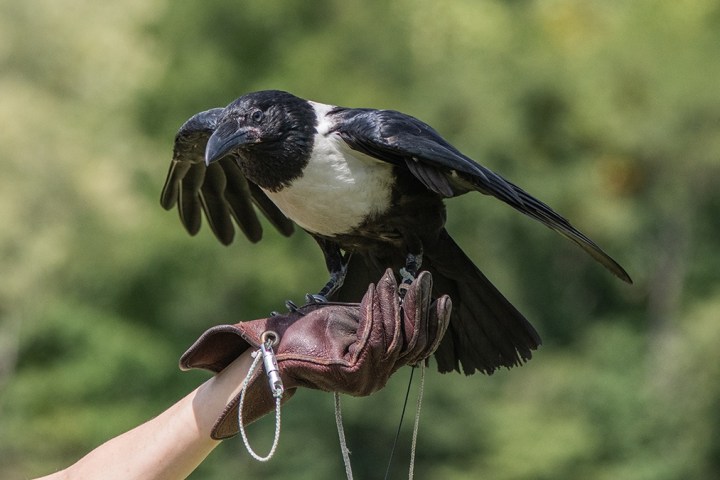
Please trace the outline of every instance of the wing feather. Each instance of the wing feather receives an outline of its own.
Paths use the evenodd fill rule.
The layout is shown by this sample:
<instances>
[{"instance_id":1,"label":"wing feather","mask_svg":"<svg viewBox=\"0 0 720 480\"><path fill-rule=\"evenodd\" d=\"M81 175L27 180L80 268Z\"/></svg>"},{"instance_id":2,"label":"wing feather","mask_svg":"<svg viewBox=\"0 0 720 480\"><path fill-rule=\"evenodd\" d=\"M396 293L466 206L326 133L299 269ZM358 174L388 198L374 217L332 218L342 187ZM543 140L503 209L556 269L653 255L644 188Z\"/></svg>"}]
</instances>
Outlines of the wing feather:
<instances>
[{"instance_id":1,"label":"wing feather","mask_svg":"<svg viewBox=\"0 0 720 480\"><path fill-rule=\"evenodd\" d=\"M353 149L387 162L405 167L422 183L429 189L445 197L451 197L473 190L496 197L522 213L535 219L573 241L619 278L631 284L632 282L627 272L595 243L547 205L497 174L464 155L427 124L411 116L393 110L352 109L337 107L329 113L336 118L331 132L335 132Z\"/></svg>"},{"instance_id":2,"label":"wing feather","mask_svg":"<svg viewBox=\"0 0 720 480\"><path fill-rule=\"evenodd\" d=\"M179 198L179 203L178 207L181 221L190 235L194 235L199 231L201 224L201 208L199 192L203 182L205 174L205 169L199 164L193 164L186 174L180 181Z\"/></svg>"},{"instance_id":3,"label":"wing feather","mask_svg":"<svg viewBox=\"0 0 720 480\"><path fill-rule=\"evenodd\" d=\"M196 114L183 124L176 135L173 156L159 202L167 210L177 207L182 224L191 235L195 235L201 228L203 213L215 237L224 245L231 243L236 235L233 221L251 242L258 242L262 237L262 227L254 207L262 212L279 232L286 236L293 233L293 224L267 197L261 189L247 180L233 158L228 157L206 167L204 160L205 147L223 112L220 107Z\"/></svg>"},{"instance_id":4,"label":"wing feather","mask_svg":"<svg viewBox=\"0 0 720 480\"><path fill-rule=\"evenodd\" d=\"M227 182L223 167L216 163L206 167L204 179L200 191L200 199L202 208L208 221L208 224L214 234L222 244L227 245L233 242L235 231L231 218L229 202L225 199L225 194Z\"/></svg>"}]
</instances>

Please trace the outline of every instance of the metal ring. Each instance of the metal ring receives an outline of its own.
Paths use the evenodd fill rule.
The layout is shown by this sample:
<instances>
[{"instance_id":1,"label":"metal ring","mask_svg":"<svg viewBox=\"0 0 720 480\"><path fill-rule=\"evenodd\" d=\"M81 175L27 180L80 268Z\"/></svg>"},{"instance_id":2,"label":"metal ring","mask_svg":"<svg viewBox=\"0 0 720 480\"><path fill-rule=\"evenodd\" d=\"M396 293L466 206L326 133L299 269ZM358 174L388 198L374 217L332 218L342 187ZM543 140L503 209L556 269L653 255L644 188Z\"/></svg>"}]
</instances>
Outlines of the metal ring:
<instances>
[{"instance_id":1,"label":"metal ring","mask_svg":"<svg viewBox=\"0 0 720 480\"><path fill-rule=\"evenodd\" d=\"M266 330L268 331L263 332L260 337L262 344L267 344L265 343L270 342L270 346L276 346L279 342L279 335L275 331L271 330Z\"/></svg>"}]
</instances>

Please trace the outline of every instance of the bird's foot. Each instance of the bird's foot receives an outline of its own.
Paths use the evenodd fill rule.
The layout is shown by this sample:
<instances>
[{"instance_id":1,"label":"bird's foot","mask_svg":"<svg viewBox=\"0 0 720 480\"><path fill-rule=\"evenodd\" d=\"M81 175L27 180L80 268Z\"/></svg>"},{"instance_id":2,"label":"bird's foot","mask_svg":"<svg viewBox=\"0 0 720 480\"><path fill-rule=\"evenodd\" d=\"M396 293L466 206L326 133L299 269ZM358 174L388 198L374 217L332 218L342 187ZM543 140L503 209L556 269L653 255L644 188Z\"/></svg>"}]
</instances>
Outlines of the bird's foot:
<instances>
[{"instance_id":1,"label":"bird's foot","mask_svg":"<svg viewBox=\"0 0 720 480\"><path fill-rule=\"evenodd\" d=\"M305 295L306 304L312 305L329 303L328 302L328 300L326 296L320 293L316 294L309 294L309 293Z\"/></svg>"},{"instance_id":2,"label":"bird's foot","mask_svg":"<svg viewBox=\"0 0 720 480\"><path fill-rule=\"evenodd\" d=\"M306 303L302 306L298 306L296 303L291 300L285 300L285 306L289 313L293 313L304 314L303 307L310 305L318 305L328 303L328 299L322 294L318 293L319 294L306 294L305 299ZM270 314L271 317L279 316L281 314L277 311L271 311Z\"/></svg>"},{"instance_id":3,"label":"bird's foot","mask_svg":"<svg viewBox=\"0 0 720 480\"><path fill-rule=\"evenodd\" d=\"M302 313L301 310L302 307L299 307L296 303L289 299L285 301L285 306L287 309L289 314L290 313ZM281 313L275 310L274 310L270 312L270 316L273 317L279 316L282 314Z\"/></svg>"},{"instance_id":4,"label":"bird's foot","mask_svg":"<svg viewBox=\"0 0 720 480\"><path fill-rule=\"evenodd\" d=\"M294 302L290 300L285 300L285 305L289 312L294 313L299 312L300 307L297 306Z\"/></svg>"}]
</instances>

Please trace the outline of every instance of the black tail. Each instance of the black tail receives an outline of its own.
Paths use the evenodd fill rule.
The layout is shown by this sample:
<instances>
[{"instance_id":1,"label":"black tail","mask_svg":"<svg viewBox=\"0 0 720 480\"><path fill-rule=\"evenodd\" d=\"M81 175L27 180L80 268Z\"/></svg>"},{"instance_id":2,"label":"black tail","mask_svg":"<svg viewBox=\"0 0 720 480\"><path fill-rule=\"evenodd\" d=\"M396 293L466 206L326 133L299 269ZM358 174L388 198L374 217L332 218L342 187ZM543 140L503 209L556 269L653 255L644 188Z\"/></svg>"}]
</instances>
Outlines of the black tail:
<instances>
[{"instance_id":1,"label":"black tail","mask_svg":"<svg viewBox=\"0 0 720 480\"><path fill-rule=\"evenodd\" d=\"M541 344L541 339L533 327L524 317L492 284L457 245L447 232L443 229L436 244L431 248L425 247L422 269L432 272L435 297L447 293L451 298L453 307L449 328L435 355L440 372L461 371L468 375L479 371L490 375L499 367L510 367L519 365L530 359L533 351ZM357 301L365 292L369 283L376 282L388 265L360 255L354 255L351 259L345 282L335 299L342 301Z\"/></svg>"},{"instance_id":2,"label":"black tail","mask_svg":"<svg viewBox=\"0 0 720 480\"><path fill-rule=\"evenodd\" d=\"M478 371L489 374L500 367L510 367L520 365L531 358L533 351L542 343L538 333L519 311L504 297L464 253L444 229L435 248L424 252L423 268L433 273L434 289L437 293L450 295L453 303L452 316L448 331L435 354L439 370L443 372L460 369L468 375Z\"/></svg>"}]
</instances>

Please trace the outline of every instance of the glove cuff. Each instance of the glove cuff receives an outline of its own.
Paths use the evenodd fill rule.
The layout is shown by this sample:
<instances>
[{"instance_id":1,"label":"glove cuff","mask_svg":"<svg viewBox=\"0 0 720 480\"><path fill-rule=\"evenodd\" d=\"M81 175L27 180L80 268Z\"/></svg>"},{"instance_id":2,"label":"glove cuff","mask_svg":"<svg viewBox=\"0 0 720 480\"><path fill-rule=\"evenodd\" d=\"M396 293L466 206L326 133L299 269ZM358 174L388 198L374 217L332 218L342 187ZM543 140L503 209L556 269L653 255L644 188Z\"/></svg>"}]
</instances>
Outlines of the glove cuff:
<instances>
[{"instance_id":1,"label":"glove cuff","mask_svg":"<svg viewBox=\"0 0 720 480\"><path fill-rule=\"evenodd\" d=\"M236 325L219 325L209 329L200 336L196 341L182 356L179 362L181 370L202 369L217 373L225 368L249 348L259 348L259 344L250 336L246 337L245 332ZM262 368L256 369L248 383L243 410L243 420L246 425L256 420L272 410L275 400L266 382L263 382L264 372ZM212 428L210 437L216 440L222 440L234 436L239 432L238 411L240 400L240 393L228 403ZM287 389L283 396L283 403L295 393L295 389Z\"/></svg>"},{"instance_id":2,"label":"glove cuff","mask_svg":"<svg viewBox=\"0 0 720 480\"><path fill-rule=\"evenodd\" d=\"M235 325L219 325L206 330L181 357L179 363L180 369L184 371L192 369L204 369L216 373L221 371L250 347L260 347L244 337L242 330Z\"/></svg>"}]
</instances>

